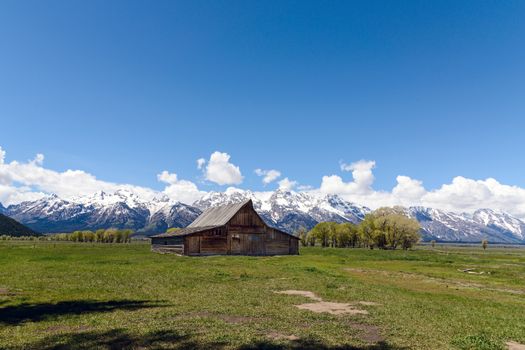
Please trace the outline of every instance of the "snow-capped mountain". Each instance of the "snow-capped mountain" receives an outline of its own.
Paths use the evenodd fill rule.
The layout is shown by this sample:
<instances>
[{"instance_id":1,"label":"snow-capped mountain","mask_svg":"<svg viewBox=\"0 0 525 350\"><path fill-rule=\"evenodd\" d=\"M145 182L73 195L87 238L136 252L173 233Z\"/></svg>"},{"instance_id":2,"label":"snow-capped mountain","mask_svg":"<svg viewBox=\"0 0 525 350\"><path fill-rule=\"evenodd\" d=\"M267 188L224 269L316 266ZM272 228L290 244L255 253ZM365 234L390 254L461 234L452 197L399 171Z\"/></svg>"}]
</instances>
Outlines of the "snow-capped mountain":
<instances>
[{"instance_id":1,"label":"snow-capped mountain","mask_svg":"<svg viewBox=\"0 0 525 350\"><path fill-rule=\"evenodd\" d=\"M24 202L16 205L12 205L5 209L5 214L21 222L36 231L45 233L54 232L67 232L75 230L93 230L101 228L125 228L147 233L163 232L169 227L185 227L200 214L200 210L191 206L170 200L166 197L154 198L150 200L143 200L134 193L120 190L114 193L98 192L90 196L80 197L70 201L61 199L54 194L35 201Z\"/></svg>"},{"instance_id":2,"label":"snow-capped mountain","mask_svg":"<svg viewBox=\"0 0 525 350\"><path fill-rule=\"evenodd\" d=\"M160 194L152 198L142 198L133 192L121 190L111 193L101 191L89 196L80 197L69 201L53 195L34 201L25 202L5 208L0 203L0 213L10 216L38 232L67 232L75 230L106 228L129 228L140 233L150 234L163 232L170 227L184 227L191 223L202 211L210 207L252 199L255 209L268 224L291 233L300 227L311 228L319 222L327 221L359 223L371 209L347 201L336 195L320 195L309 192L300 192L280 190L264 192L256 192L230 188L223 192L209 192L191 205L180 203ZM525 222L508 214L488 209L482 209L470 214L459 214L431 208L419 207L406 208L407 214L421 222L423 239L428 240L434 239L445 241L479 242L483 239L488 239L493 242L525 243Z\"/></svg>"},{"instance_id":3,"label":"snow-capped mountain","mask_svg":"<svg viewBox=\"0 0 525 350\"><path fill-rule=\"evenodd\" d=\"M505 212L497 211L489 209L479 209L472 215L472 219L476 222L500 231L507 232L511 233L521 240L525 240L525 222L518 219Z\"/></svg>"},{"instance_id":4,"label":"snow-capped mountain","mask_svg":"<svg viewBox=\"0 0 525 350\"><path fill-rule=\"evenodd\" d=\"M230 188L224 192L210 192L192 205L202 210L214 206L234 203L248 199L252 199L255 209L268 224L292 233L301 226L309 229L319 222L324 221L347 222L359 223L370 210L370 209L345 201L336 195L318 196L310 193L279 190L272 192L253 192Z\"/></svg>"},{"instance_id":5,"label":"snow-capped mountain","mask_svg":"<svg viewBox=\"0 0 525 350\"><path fill-rule=\"evenodd\" d=\"M411 207L407 209L408 214L419 221L422 227L422 232L423 238L428 240L433 239L448 241L479 241L486 239L496 242L517 243L525 242L523 233L525 230L525 222L513 217L506 213L498 213L489 209L481 209L472 214L459 214L431 208L419 207Z\"/></svg>"}]
</instances>

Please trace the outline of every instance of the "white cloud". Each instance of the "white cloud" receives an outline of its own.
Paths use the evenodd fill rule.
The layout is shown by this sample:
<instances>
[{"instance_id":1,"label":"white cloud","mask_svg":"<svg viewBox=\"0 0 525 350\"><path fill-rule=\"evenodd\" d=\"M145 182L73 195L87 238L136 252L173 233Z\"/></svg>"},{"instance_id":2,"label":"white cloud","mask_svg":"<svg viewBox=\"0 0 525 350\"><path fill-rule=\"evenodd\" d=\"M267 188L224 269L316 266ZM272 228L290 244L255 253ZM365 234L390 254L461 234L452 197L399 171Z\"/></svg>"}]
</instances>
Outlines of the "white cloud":
<instances>
[{"instance_id":1,"label":"white cloud","mask_svg":"<svg viewBox=\"0 0 525 350\"><path fill-rule=\"evenodd\" d=\"M352 188L348 189L352 191L365 193L371 190L371 186L374 181L374 176L372 170L375 166L375 161L362 160L349 164L341 163L341 170L346 171L351 171L354 179L354 182L350 184Z\"/></svg>"},{"instance_id":2,"label":"white cloud","mask_svg":"<svg viewBox=\"0 0 525 350\"><path fill-rule=\"evenodd\" d=\"M203 169L204 166L206 162L207 161L203 158L199 158L197 161L197 167L199 170Z\"/></svg>"},{"instance_id":3,"label":"white cloud","mask_svg":"<svg viewBox=\"0 0 525 350\"><path fill-rule=\"evenodd\" d=\"M274 181L281 176L281 173L277 170L273 169L269 170L255 169L255 172L257 176L261 176L263 177L262 181L264 185L266 185Z\"/></svg>"},{"instance_id":4,"label":"white cloud","mask_svg":"<svg viewBox=\"0 0 525 350\"><path fill-rule=\"evenodd\" d=\"M5 152L0 147L0 202L5 205L13 204L28 200L38 199L52 192L62 198L71 200L79 196L90 195L98 191L114 192L120 189L129 190L145 200L153 199L158 192L150 188L126 184L121 184L99 180L93 175L81 170L67 170L60 172L44 168L44 156L38 153L33 160L25 162L11 161L5 162ZM178 180L176 174L171 174L166 171L158 175L158 180L168 184L164 191L170 198L188 203L199 191L194 183L184 180Z\"/></svg>"},{"instance_id":5,"label":"white cloud","mask_svg":"<svg viewBox=\"0 0 525 350\"><path fill-rule=\"evenodd\" d=\"M0 165L3 164L4 164L5 158L5 152L2 148L1 146L0 148Z\"/></svg>"},{"instance_id":6,"label":"white cloud","mask_svg":"<svg viewBox=\"0 0 525 350\"><path fill-rule=\"evenodd\" d=\"M216 151L211 154L210 158L205 168L203 169L205 174L205 179L220 185L227 185L238 184L242 183L244 177L242 175L239 167L229 162L230 159L230 155L226 153Z\"/></svg>"},{"instance_id":7,"label":"white cloud","mask_svg":"<svg viewBox=\"0 0 525 350\"><path fill-rule=\"evenodd\" d=\"M375 161L368 161L363 160L349 164L341 163L341 170L346 171L352 171L353 181L345 183L341 177L337 175L323 176L320 191L323 193L338 194L344 196L352 195L359 196L367 195L373 192L372 185L374 181L374 177L372 170L375 166Z\"/></svg>"},{"instance_id":8,"label":"white cloud","mask_svg":"<svg viewBox=\"0 0 525 350\"><path fill-rule=\"evenodd\" d=\"M415 204L419 204L421 198L425 195L426 191L421 181L413 179L407 176L400 175L396 177L397 184L392 190L392 196L397 199L397 204L405 206L410 206Z\"/></svg>"},{"instance_id":9,"label":"white cloud","mask_svg":"<svg viewBox=\"0 0 525 350\"><path fill-rule=\"evenodd\" d=\"M168 171L164 171L157 175L158 180L169 185L162 191L169 197L185 203L191 204L205 194L205 192L199 190L196 185L192 182L187 180L179 180L177 174L173 173L169 173Z\"/></svg>"},{"instance_id":10,"label":"white cloud","mask_svg":"<svg viewBox=\"0 0 525 350\"><path fill-rule=\"evenodd\" d=\"M54 171L43 167L44 155L38 154L34 159L27 162L12 161L8 163L4 161L0 166L0 184L22 189L26 187L34 189L36 192L53 193L65 198L72 198L76 196L91 194L99 190L112 191L124 187L131 189L135 189L139 192L145 192L146 189L130 185L120 185L113 183L98 180L95 176L80 170L68 170L61 172ZM5 201L12 201L11 195Z\"/></svg>"},{"instance_id":11,"label":"white cloud","mask_svg":"<svg viewBox=\"0 0 525 350\"><path fill-rule=\"evenodd\" d=\"M449 183L432 190L426 189L421 181L402 175L396 177L396 185L389 191L381 191L373 188L375 162L362 160L351 164L341 164L342 171L352 173L352 180L346 181L339 175L323 176L319 189L312 189L307 186L298 186L298 183L287 178L282 179L278 183L280 189L318 192L322 194L337 194L350 201L374 208L382 206L402 205L407 206L420 205L458 212L471 212L480 208L489 208L507 212L525 220L525 189L517 186L504 185L492 178L478 180L457 176ZM34 159L23 162L6 160L6 153L0 146L0 202L5 205L13 204L28 200L34 200L53 192L65 199L73 199L78 196L89 195L101 190L111 192L121 189L131 191L147 201L160 193L148 187L102 181L86 171L69 169L61 172L49 169L44 166L45 155L37 154ZM220 184L237 184L242 183L243 177L238 166L230 163L230 156L226 153L214 152L207 163L203 158L196 163L203 171L207 180ZM190 204L205 194L193 182L179 178L177 174L164 171L157 175L158 181L165 183L165 187L161 192L173 199ZM275 182L281 174L276 170L268 170L256 169L256 174L263 177L263 183Z\"/></svg>"},{"instance_id":12,"label":"white cloud","mask_svg":"<svg viewBox=\"0 0 525 350\"><path fill-rule=\"evenodd\" d=\"M18 187L2 184L0 184L0 203L7 206L11 204L14 204L26 201L31 201L36 200L45 196L47 194L40 192L34 192L30 187L24 186Z\"/></svg>"},{"instance_id":13,"label":"white cloud","mask_svg":"<svg viewBox=\"0 0 525 350\"><path fill-rule=\"evenodd\" d=\"M454 178L450 184L444 184L440 188L432 190L425 189L421 181L402 175L396 177L397 183L391 191L378 191L373 188L374 176L372 170L375 166L375 161L360 161L350 164L341 163L341 170L352 172L353 181L345 182L340 175L323 176L320 188L314 191L326 194L337 194L347 200L373 208L397 205L410 206L419 205L457 212L471 212L481 208L489 208L508 212L520 218L525 218L525 189L515 186L504 185L491 178L484 180L474 180L459 176Z\"/></svg>"},{"instance_id":14,"label":"white cloud","mask_svg":"<svg viewBox=\"0 0 525 350\"><path fill-rule=\"evenodd\" d=\"M286 177L278 182L279 186L279 189L287 191L291 191L297 184L297 181L293 181Z\"/></svg>"},{"instance_id":15,"label":"white cloud","mask_svg":"<svg viewBox=\"0 0 525 350\"><path fill-rule=\"evenodd\" d=\"M446 184L435 190L427 193L421 198L423 205L441 208L446 210L463 211L473 211L481 207L505 211L521 218L525 218L525 189L515 186L504 185L492 178L481 180L474 180L458 176L453 179L451 184Z\"/></svg>"}]
</instances>

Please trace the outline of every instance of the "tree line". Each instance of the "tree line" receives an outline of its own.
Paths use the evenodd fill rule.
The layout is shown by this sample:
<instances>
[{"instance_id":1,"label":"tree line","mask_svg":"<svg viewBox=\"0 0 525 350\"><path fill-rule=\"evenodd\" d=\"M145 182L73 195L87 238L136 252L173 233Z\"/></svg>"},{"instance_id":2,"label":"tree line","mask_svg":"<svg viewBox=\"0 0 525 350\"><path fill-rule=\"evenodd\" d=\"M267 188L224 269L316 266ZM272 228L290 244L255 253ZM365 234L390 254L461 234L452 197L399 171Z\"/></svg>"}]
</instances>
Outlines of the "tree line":
<instances>
[{"instance_id":1,"label":"tree line","mask_svg":"<svg viewBox=\"0 0 525 350\"><path fill-rule=\"evenodd\" d=\"M342 248L351 247L364 247L372 249L376 248L383 249L392 249L401 248L406 250L412 247L420 241L420 225L417 220L408 217L405 213L403 207L385 207L378 209L371 213L366 215L363 221L359 224L347 223L323 222L319 223L309 231L303 228L299 229L297 233L303 246L312 246L319 245L323 247L338 247Z\"/></svg>"},{"instance_id":2,"label":"tree line","mask_svg":"<svg viewBox=\"0 0 525 350\"><path fill-rule=\"evenodd\" d=\"M81 231L75 231L71 233L59 233L46 236L49 237L53 240L61 241L84 242L112 243L129 243L131 240L132 230L126 229L118 230L120 229L98 229L100 230L92 231L87 230Z\"/></svg>"}]
</instances>

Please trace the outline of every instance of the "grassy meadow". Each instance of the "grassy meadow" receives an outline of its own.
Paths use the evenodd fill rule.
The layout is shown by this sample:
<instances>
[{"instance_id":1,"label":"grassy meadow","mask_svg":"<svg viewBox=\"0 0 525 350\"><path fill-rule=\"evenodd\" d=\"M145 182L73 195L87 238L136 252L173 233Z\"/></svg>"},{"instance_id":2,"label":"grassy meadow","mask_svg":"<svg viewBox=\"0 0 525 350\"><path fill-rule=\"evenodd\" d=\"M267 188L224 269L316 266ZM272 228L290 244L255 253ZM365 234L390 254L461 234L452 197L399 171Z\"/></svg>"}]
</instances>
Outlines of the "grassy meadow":
<instances>
[{"instance_id":1,"label":"grassy meadow","mask_svg":"<svg viewBox=\"0 0 525 350\"><path fill-rule=\"evenodd\" d=\"M322 248L301 248L300 256L260 257L183 257L151 253L148 243L119 244L0 241L0 349L330 349L505 349L507 340L525 343L525 249L489 247L485 252L480 246L466 247L438 245L434 248L422 245L411 251ZM351 304L368 314L329 314L300 309L293 305L313 302L303 296L274 293L283 290L311 291L325 301Z\"/></svg>"}]
</instances>

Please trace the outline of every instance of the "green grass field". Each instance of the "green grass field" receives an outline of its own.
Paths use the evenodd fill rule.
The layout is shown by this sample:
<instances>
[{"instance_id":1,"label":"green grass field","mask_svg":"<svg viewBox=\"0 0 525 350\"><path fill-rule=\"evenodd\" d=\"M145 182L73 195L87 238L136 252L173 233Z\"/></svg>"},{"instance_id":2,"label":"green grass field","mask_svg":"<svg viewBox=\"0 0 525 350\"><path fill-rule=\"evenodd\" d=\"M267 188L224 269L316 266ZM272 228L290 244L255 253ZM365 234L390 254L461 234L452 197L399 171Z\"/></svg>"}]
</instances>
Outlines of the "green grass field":
<instances>
[{"instance_id":1,"label":"green grass field","mask_svg":"<svg viewBox=\"0 0 525 350\"><path fill-rule=\"evenodd\" d=\"M35 242L1 242L0 247L0 349L122 349L290 349L504 349L507 341L525 342L525 249L490 247L485 253L479 246L467 248L449 246L419 247L413 251L386 251L358 249L302 248L300 256L262 257L183 257L150 253L148 244L103 244ZM373 302L380 305L357 305L368 315L335 315L299 309L293 305L313 302L302 296L276 294L283 290L301 290L313 292L326 301L346 303ZM473 267L479 274L457 271Z\"/></svg>"}]
</instances>

